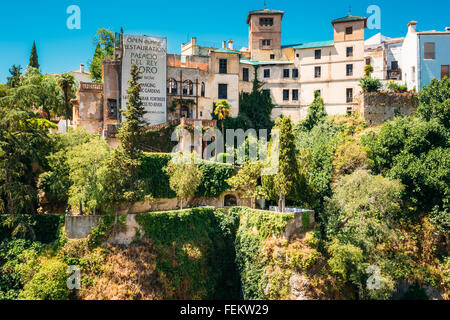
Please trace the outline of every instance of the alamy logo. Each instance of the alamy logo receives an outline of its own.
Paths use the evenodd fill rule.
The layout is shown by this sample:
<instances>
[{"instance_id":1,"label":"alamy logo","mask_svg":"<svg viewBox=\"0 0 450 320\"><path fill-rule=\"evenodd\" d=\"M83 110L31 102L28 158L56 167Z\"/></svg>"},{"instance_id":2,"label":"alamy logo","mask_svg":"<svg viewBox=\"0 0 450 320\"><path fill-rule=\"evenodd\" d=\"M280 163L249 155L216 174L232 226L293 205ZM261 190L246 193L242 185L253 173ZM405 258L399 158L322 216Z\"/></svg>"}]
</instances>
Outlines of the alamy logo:
<instances>
[{"instance_id":1,"label":"alamy logo","mask_svg":"<svg viewBox=\"0 0 450 320\"><path fill-rule=\"evenodd\" d=\"M381 29L381 10L379 6L375 5L370 5L367 10L367 14L371 14L372 15L368 18L367 25L368 29L372 29L370 30L377 29L377 30Z\"/></svg>"},{"instance_id":2,"label":"alamy logo","mask_svg":"<svg viewBox=\"0 0 450 320\"><path fill-rule=\"evenodd\" d=\"M370 275L370 276L367 281L367 289L370 290L377 290L381 289L381 269L377 266L372 265L367 268L366 273Z\"/></svg>"},{"instance_id":3,"label":"alamy logo","mask_svg":"<svg viewBox=\"0 0 450 320\"><path fill-rule=\"evenodd\" d=\"M67 272L69 276L67 280L67 288L70 290L80 290L81 288L81 268L78 266L69 266Z\"/></svg>"},{"instance_id":4,"label":"alamy logo","mask_svg":"<svg viewBox=\"0 0 450 320\"><path fill-rule=\"evenodd\" d=\"M77 30L81 29L81 10L79 6L75 5L72 5L67 8L66 13L70 15L67 19L67 28L70 30L79 29Z\"/></svg>"}]
</instances>

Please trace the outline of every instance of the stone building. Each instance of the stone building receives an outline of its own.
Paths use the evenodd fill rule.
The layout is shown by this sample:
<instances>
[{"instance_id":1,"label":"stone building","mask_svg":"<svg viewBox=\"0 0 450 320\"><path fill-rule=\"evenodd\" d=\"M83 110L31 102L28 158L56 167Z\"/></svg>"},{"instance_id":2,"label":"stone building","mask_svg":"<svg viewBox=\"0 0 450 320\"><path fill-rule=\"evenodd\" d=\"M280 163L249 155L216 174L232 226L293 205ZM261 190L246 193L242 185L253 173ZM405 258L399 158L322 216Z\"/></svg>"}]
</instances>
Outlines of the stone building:
<instances>
[{"instance_id":1,"label":"stone building","mask_svg":"<svg viewBox=\"0 0 450 320\"><path fill-rule=\"evenodd\" d=\"M249 48L235 49L232 41L224 41L221 48L199 46L195 37L190 42L181 46L181 54L167 54L167 76L166 121L176 121L183 118L205 121L211 120L214 102L220 99L227 99L232 106L231 116L236 117L239 112L239 94L251 91L256 67L258 77L264 84L263 89L270 92L275 107L272 115L274 119L283 114L291 117L295 123L305 117L309 106L313 100L315 91L320 91L325 103L326 111L330 114L344 114L352 110L356 104L354 98L360 92L359 81L362 76L365 63L364 38L367 18L349 15L345 17L331 21L334 36L333 40L282 46L282 27L283 11L264 9L250 12L247 19L249 31ZM74 101L74 127L85 126L91 133L100 133L107 137L113 137L121 120L120 111L120 98L126 88L121 88L121 64L122 58L121 41L122 33L116 39L115 58L104 60L103 67L103 84L81 83L77 97ZM151 123L158 126L163 123Z\"/></svg>"}]
</instances>

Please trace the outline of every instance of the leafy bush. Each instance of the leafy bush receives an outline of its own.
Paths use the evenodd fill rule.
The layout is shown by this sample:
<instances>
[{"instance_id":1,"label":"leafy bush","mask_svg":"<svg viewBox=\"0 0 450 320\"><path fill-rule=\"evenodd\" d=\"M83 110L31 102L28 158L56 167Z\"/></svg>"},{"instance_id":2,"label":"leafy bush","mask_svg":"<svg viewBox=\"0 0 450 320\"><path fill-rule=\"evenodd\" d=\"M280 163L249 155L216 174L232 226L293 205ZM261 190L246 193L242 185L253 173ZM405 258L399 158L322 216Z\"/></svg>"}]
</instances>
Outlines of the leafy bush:
<instances>
[{"instance_id":1,"label":"leafy bush","mask_svg":"<svg viewBox=\"0 0 450 320\"><path fill-rule=\"evenodd\" d=\"M55 258L47 259L44 258L41 262L41 265L40 269L24 287L24 290L20 293L18 298L22 300L67 300L69 296L69 291L67 288L67 270L68 266L63 262Z\"/></svg>"},{"instance_id":2,"label":"leafy bush","mask_svg":"<svg viewBox=\"0 0 450 320\"><path fill-rule=\"evenodd\" d=\"M428 86L423 88L419 95L419 107L417 112L419 116L429 122L431 119L435 119L448 129L450 128L450 79L445 78L440 81L434 78Z\"/></svg>"},{"instance_id":3,"label":"leafy bush","mask_svg":"<svg viewBox=\"0 0 450 320\"><path fill-rule=\"evenodd\" d=\"M378 92L379 90L382 86L381 82L379 79L373 78L369 76L364 76L360 81L360 85L363 90L363 92Z\"/></svg>"}]
</instances>

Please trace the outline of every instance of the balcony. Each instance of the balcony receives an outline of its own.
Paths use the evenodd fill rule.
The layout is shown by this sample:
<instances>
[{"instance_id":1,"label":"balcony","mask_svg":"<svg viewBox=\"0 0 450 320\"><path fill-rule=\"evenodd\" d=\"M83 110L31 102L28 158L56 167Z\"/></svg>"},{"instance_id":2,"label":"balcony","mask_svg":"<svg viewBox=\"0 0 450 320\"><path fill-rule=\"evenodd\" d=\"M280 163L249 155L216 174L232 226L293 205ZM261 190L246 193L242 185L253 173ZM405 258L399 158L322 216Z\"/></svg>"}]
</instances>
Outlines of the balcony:
<instances>
[{"instance_id":1,"label":"balcony","mask_svg":"<svg viewBox=\"0 0 450 320\"><path fill-rule=\"evenodd\" d=\"M402 73L401 69L392 69L387 71L387 79L390 80L402 80Z\"/></svg>"}]
</instances>

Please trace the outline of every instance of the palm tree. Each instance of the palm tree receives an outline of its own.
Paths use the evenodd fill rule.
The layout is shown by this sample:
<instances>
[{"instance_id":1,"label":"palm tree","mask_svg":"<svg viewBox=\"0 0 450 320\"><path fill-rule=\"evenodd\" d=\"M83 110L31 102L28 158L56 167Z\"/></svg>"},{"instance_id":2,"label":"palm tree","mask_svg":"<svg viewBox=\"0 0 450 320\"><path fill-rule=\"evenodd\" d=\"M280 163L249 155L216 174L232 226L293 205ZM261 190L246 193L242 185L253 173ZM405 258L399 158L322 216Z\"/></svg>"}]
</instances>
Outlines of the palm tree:
<instances>
[{"instance_id":1,"label":"palm tree","mask_svg":"<svg viewBox=\"0 0 450 320\"><path fill-rule=\"evenodd\" d=\"M230 115L231 108L231 104L226 100L220 100L216 102L216 107L214 112L218 117L219 121L220 119L222 123L222 140L224 148L225 148L225 138L224 123L225 119L229 117Z\"/></svg>"},{"instance_id":2,"label":"palm tree","mask_svg":"<svg viewBox=\"0 0 450 320\"><path fill-rule=\"evenodd\" d=\"M59 86L62 90L64 94L64 100L65 102L64 107L64 111L66 119L66 128L68 128L68 120L72 111L72 109L69 102L70 96L72 89L75 85L76 84L74 76L68 73L64 73L59 76L58 75L57 82Z\"/></svg>"}]
</instances>

